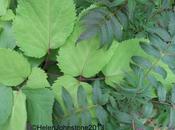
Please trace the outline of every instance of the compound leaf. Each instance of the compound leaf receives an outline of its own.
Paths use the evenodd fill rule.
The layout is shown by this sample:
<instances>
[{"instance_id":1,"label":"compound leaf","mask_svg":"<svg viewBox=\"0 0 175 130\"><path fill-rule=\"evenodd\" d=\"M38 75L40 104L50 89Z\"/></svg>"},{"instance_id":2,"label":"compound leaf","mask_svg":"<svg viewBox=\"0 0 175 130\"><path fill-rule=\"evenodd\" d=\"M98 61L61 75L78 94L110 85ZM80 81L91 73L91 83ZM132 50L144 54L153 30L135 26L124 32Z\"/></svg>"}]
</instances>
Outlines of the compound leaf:
<instances>
[{"instance_id":1,"label":"compound leaf","mask_svg":"<svg viewBox=\"0 0 175 130\"><path fill-rule=\"evenodd\" d=\"M108 50L107 50L104 48L99 49L99 40L96 38L92 38L85 41L83 41L79 43L75 46L75 44L76 40L79 35L79 28L76 28L74 32L70 38L67 42L67 44L62 47L61 48L59 52L59 57L58 55L57 61L59 62L58 66L60 67L61 71L68 75L77 76L81 75L85 77L91 77L98 73L108 62L111 58L113 54L115 46L118 46L117 45L113 46ZM70 66L71 64L71 68Z\"/></svg>"},{"instance_id":2,"label":"compound leaf","mask_svg":"<svg viewBox=\"0 0 175 130\"><path fill-rule=\"evenodd\" d=\"M56 100L60 103L63 108L65 108L64 105L64 104L62 100L62 87L63 87L67 90L69 90L69 92L72 98L74 104L77 108L79 105L79 103L77 99L77 93L80 85L81 86L85 89L85 90L89 98L88 99L88 103L92 103L92 88L88 83L80 82L74 78L70 76L66 75L63 76L58 78L54 84L53 85L53 92L54 90Z\"/></svg>"}]
</instances>

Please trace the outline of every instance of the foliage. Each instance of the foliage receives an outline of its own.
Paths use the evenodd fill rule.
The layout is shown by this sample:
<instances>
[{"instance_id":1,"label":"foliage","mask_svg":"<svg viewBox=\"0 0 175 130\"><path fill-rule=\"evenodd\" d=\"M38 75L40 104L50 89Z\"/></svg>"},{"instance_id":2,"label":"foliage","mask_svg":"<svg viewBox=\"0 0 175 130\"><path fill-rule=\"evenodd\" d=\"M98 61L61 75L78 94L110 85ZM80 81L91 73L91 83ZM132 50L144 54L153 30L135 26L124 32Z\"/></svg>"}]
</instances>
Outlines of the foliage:
<instances>
[{"instance_id":1,"label":"foliage","mask_svg":"<svg viewBox=\"0 0 175 130\"><path fill-rule=\"evenodd\" d=\"M70 0L40 0L0 0L0 130L24 130L32 125L55 126L83 126L96 125L101 128L109 130L160 130L171 130L175 129L175 44L175 2L171 0Z\"/></svg>"}]
</instances>

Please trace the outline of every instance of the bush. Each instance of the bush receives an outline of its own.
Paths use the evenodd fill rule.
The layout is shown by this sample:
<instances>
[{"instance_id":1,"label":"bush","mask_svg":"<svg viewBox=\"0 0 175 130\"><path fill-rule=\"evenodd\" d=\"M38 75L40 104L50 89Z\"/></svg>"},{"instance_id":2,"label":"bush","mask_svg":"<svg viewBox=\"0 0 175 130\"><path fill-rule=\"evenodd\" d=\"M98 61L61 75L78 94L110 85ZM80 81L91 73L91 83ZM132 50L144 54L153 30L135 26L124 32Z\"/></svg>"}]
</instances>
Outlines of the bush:
<instances>
[{"instance_id":1,"label":"bush","mask_svg":"<svg viewBox=\"0 0 175 130\"><path fill-rule=\"evenodd\" d=\"M73 0L0 0L0 130L16 130L35 129L39 127L43 129L55 127L67 129L90 129L123 130L175 130L175 32L175 2L171 0Z\"/></svg>"}]
</instances>

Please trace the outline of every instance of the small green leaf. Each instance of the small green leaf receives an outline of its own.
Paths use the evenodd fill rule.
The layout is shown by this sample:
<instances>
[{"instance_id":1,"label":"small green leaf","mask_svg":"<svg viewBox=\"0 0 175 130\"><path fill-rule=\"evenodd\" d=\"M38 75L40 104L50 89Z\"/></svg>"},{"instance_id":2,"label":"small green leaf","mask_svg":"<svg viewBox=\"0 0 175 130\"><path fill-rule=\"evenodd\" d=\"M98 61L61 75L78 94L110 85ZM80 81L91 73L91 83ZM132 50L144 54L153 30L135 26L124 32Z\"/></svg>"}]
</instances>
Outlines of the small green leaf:
<instances>
[{"instance_id":1,"label":"small green leaf","mask_svg":"<svg viewBox=\"0 0 175 130\"><path fill-rule=\"evenodd\" d=\"M155 47L149 44L145 43L140 43L141 48L148 54L153 56L157 58L159 58L161 55L159 50Z\"/></svg>"},{"instance_id":2,"label":"small green leaf","mask_svg":"<svg viewBox=\"0 0 175 130\"><path fill-rule=\"evenodd\" d=\"M166 89L160 82L159 85L157 89L157 93L158 95L159 101L163 102L166 101L166 92L167 94Z\"/></svg>"},{"instance_id":3,"label":"small green leaf","mask_svg":"<svg viewBox=\"0 0 175 130\"><path fill-rule=\"evenodd\" d=\"M11 23L8 22L3 25L3 29L1 33L0 31L0 48L7 48L14 49L16 45L16 41L14 37L14 35L12 31L12 27Z\"/></svg>"},{"instance_id":4,"label":"small green leaf","mask_svg":"<svg viewBox=\"0 0 175 130\"><path fill-rule=\"evenodd\" d=\"M85 111L81 113L81 119L82 125L89 125L90 124L92 119L91 114L89 111Z\"/></svg>"},{"instance_id":5,"label":"small green leaf","mask_svg":"<svg viewBox=\"0 0 175 130\"><path fill-rule=\"evenodd\" d=\"M69 113L70 112L71 113L72 112L74 108L74 104L72 100L72 98L68 91L69 90L66 90L63 86L62 89L62 98L65 106Z\"/></svg>"},{"instance_id":6,"label":"small green leaf","mask_svg":"<svg viewBox=\"0 0 175 130\"><path fill-rule=\"evenodd\" d=\"M30 75L31 69L30 65L26 59L20 54L15 51L13 51L9 49L2 49L1 47L0 52L0 83L3 83L4 85L11 86L15 86L20 84L21 83Z\"/></svg>"},{"instance_id":7,"label":"small green leaf","mask_svg":"<svg viewBox=\"0 0 175 130\"><path fill-rule=\"evenodd\" d=\"M167 74L166 70L162 67L160 66L156 66L154 69L155 72L161 75L162 75L162 76L165 80L167 78Z\"/></svg>"},{"instance_id":8,"label":"small green leaf","mask_svg":"<svg viewBox=\"0 0 175 130\"><path fill-rule=\"evenodd\" d=\"M141 67L146 68L144 69L151 67L152 64L150 63L151 62L146 59L140 56L134 56L133 55L132 60Z\"/></svg>"},{"instance_id":9,"label":"small green leaf","mask_svg":"<svg viewBox=\"0 0 175 130\"><path fill-rule=\"evenodd\" d=\"M175 19L175 14L173 12L170 17L169 26L168 26L170 34L173 36L175 35L175 21L174 23Z\"/></svg>"},{"instance_id":10,"label":"small green leaf","mask_svg":"<svg viewBox=\"0 0 175 130\"><path fill-rule=\"evenodd\" d=\"M168 42L171 41L171 38L169 34L165 29L157 27L158 28L153 28L149 30L150 32L154 33L164 40L164 41Z\"/></svg>"},{"instance_id":11,"label":"small green leaf","mask_svg":"<svg viewBox=\"0 0 175 130\"><path fill-rule=\"evenodd\" d=\"M11 88L0 85L0 126L4 124L8 119L10 116L12 110L13 104L13 93Z\"/></svg>"},{"instance_id":12,"label":"small green leaf","mask_svg":"<svg viewBox=\"0 0 175 130\"><path fill-rule=\"evenodd\" d=\"M174 129L175 127L175 109L173 108L171 108L170 111L169 124L168 128L169 126L169 129Z\"/></svg>"},{"instance_id":13,"label":"small green leaf","mask_svg":"<svg viewBox=\"0 0 175 130\"><path fill-rule=\"evenodd\" d=\"M100 104L100 102L101 104L102 94L100 86L100 81L98 80L94 82L93 89L93 100L95 104Z\"/></svg>"},{"instance_id":14,"label":"small green leaf","mask_svg":"<svg viewBox=\"0 0 175 130\"><path fill-rule=\"evenodd\" d=\"M106 110L101 106L97 106L96 110L96 114L98 119L100 123L104 125L105 124L107 123L107 118L108 116Z\"/></svg>"},{"instance_id":15,"label":"small green leaf","mask_svg":"<svg viewBox=\"0 0 175 130\"><path fill-rule=\"evenodd\" d=\"M129 0L128 2L128 6L129 18L132 19L133 19L134 12L136 7L136 0Z\"/></svg>"},{"instance_id":16,"label":"small green leaf","mask_svg":"<svg viewBox=\"0 0 175 130\"><path fill-rule=\"evenodd\" d=\"M175 85L172 89L171 100L171 102L174 106L175 104Z\"/></svg>"},{"instance_id":17,"label":"small green leaf","mask_svg":"<svg viewBox=\"0 0 175 130\"><path fill-rule=\"evenodd\" d=\"M131 123L132 121L132 116L130 114L123 112L117 112L115 115L117 119L121 122L126 123Z\"/></svg>"},{"instance_id":18,"label":"small green leaf","mask_svg":"<svg viewBox=\"0 0 175 130\"><path fill-rule=\"evenodd\" d=\"M153 104L149 102L150 103L145 104L143 107L143 113L144 117L146 117L147 118L152 116L153 110Z\"/></svg>"},{"instance_id":19,"label":"small green leaf","mask_svg":"<svg viewBox=\"0 0 175 130\"><path fill-rule=\"evenodd\" d=\"M31 75L30 75L26 84L25 89L29 89L28 88L32 89L36 89L41 88L50 87L50 86L47 80L47 76L45 72L41 69L36 67L32 68L32 70Z\"/></svg>"},{"instance_id":20,"label":"small green leaf","mask_svg":"<svg viewBox=\"0 0 175 130\"><path fill-rule=\"evenodd\" d=\"M77 94L77 98L79 106L80 107L86 108L84 107L86 107L88 103L87 100L87 93L86 92L82 86L79 86Z\"/></svg>"}]
</instances>

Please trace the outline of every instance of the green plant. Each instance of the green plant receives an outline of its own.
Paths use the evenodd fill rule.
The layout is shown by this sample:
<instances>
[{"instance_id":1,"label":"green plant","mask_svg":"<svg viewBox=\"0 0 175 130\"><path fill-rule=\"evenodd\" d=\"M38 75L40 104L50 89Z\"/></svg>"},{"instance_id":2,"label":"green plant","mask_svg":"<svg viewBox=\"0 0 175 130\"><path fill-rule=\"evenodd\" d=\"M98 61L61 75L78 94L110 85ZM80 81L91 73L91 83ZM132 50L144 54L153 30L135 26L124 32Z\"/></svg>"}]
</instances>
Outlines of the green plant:
<instances>
[{"instance_id":1,"label":"green plant","mask_svg":"<svg viewBox=\"0 0 175 130\"><path fill-rule=\"evenodd\" d=\"M170 0L89 0L84 1L78 0L39 0L0 0L0 130L24 130L28 127L37 125L48 126L78 126L98 125L101 129L114 130L154 130L158 129L167 130L171 130L175 129L175 112L174 108L175 100L175 89L174 84L175 74L175 20L174 1Z\"/></svg>"}]
</instances>

